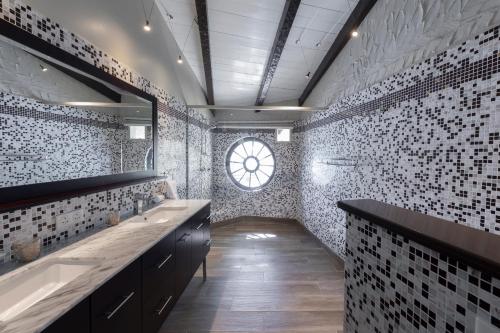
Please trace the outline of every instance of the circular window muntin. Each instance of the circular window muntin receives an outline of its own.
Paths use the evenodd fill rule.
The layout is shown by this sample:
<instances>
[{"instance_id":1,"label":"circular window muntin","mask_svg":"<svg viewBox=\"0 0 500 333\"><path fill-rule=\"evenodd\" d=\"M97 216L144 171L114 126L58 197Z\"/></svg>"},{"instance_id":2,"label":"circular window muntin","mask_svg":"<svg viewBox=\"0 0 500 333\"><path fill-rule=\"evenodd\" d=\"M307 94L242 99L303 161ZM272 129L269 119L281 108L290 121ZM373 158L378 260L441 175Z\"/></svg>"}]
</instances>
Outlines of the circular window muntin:
<instances>
[{"instance_id":1,"label":"circular window muntin","mask_svg":"<svg viewBox=\"0 0 500 333\"><path fill-rule=\"evenodd\" d=\"M230 147L226 154L226 173L233 183L236 186L240 189L246 191L257 191L261 190L271 182L274 177L276 169L276 159L273 151L269 145L264 141L255 137L245 137L234 142ZM254 153L248 154L244 145L243 144L249 141L257 142L263 145L261 149L265 148L271 153L262 159L272 157L273 165L271 166L261 164L261 160L257 157L261 151ZM259 170L269 178L262 184L257 176L255 177L259 180L260 186L255 187L245 186L240 182L246 173L256 174ZM236 170L238 171L244 169L245 173L238 179L233 176L236 171L231 171L231 163L238 163L230 161L233 153L237 154L241 159L242 169ZM271 175L269 175L260 169L261 166L272 167ZM234 151L241 145L246 153L245 157ZM248 163L256 163L256 166L249 166Z\"/></svg>"}]
</instances>

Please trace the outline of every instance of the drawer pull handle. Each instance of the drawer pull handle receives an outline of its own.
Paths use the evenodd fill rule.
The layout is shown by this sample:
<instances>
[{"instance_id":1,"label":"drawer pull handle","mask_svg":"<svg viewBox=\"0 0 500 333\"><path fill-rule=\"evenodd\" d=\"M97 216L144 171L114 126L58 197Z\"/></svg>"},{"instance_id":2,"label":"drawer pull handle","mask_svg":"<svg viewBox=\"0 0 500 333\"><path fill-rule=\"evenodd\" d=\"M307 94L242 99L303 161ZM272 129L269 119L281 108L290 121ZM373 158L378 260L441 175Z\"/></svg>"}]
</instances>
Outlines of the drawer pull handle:
<instances>
[{"instance_id":1,"label":"drawer pull handle","mask_svg":"<svg viewBox=\"0 0 500 333\"><path fill-rule=\"evenodd\" d=\"M162 261L157 267L159 269L160 269L171 259L172 255L173 254L169 254L167 258Z\"/></svg>"},{"instance_id":2,"label":"drawer pull handle","mask_svg":"<svg viewBox=\"0 0 500 333\"><path fill-rule=\"evenodd\" d=\"M199 230L204 224L205 223L201 223L197 228L196 226L196 230Z\"/></svg>"},{"instance_id":3,"label":"drawer pull handle","mask_svg":"<svg viewBox=\"0 0 500 333\"><path fill-rule=\"evenodd\" d=\"M207 247L211 245L212 240L210 239L211 240L207 240L205 245L207 246Z\"/></svg>"},{"instance_id":4,"label":"drawer pull handle","mask_svg":"<svg viewBox=\"0 0 500 333\"><path fill-rule=\"evenodd\" d=\"M186 237L190 236L189 235L189 234L184 233L178 241L179 242L184 242L186 241Z\"/></svg>"},{"instance_id":5,"label":"drawer pull handle","mask_svg":"<svg viewBox=\"0 0 500 333\"><path fill-rule=\"evenodd\" d=\"M128 296L125 297L115 309L111 311L106 313L106 317L108 320L112 318L130 299L134 296L135 292L131 292Z\"/></svg>"},{"instance_id":6,"label":"drawer pull handle","mask_svg":"<svg viewBox=\"0 0 500 333\"><path fill-rule=\"evenodd\" d=\"M210 220L212 216L212 214L210 214L204 219L209 220Z\"/></svg>"},{"instance_id":7,"label":"drawer pull handle","mask_svg":"<svg viewBox=\"0 0 500 333\"><path fill-rule=\"evenodd\" d=\"M170 302L172 298L172 296L170 296L167 300L161 307L161 308L156 311L157 313L157 315L161 315L162 313Z\"/></svg>"}]
</instances>

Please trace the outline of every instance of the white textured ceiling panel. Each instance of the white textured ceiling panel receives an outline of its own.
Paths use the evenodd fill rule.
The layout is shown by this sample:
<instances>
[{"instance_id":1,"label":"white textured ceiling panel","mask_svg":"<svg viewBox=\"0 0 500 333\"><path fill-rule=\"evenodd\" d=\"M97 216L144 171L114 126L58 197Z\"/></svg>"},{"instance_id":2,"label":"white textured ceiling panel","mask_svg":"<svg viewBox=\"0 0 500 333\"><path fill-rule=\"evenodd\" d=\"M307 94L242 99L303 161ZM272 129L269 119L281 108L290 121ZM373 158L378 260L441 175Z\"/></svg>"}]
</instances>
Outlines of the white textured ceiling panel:
<instances>
[{"instance_id":1,"label":"white textured ceiling panel","mask_svg":"<svg viewBox=\"0 0 500 333\"><path fill-rule=\"evenodd\" d=\"M302 1L274 76L265 103L272 103L299 98L308 83L307 74L313 75L342 28L345 22L356 5L358 1L338 0L302 0Z\"/></svg>"}]
</instances>

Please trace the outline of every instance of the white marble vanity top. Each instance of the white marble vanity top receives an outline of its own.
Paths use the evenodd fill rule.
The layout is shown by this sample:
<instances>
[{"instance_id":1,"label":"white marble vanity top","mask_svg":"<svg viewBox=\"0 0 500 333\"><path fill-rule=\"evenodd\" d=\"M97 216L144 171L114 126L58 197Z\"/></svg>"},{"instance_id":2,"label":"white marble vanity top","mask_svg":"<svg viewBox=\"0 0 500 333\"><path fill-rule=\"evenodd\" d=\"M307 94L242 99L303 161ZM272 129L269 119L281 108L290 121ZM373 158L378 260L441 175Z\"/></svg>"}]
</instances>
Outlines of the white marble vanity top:
<instances>
[{"instance_id":1,"label":"white marble vanity top","mask_svg":"<svg viewBox=\"0 0 500 333\"><path fill-rule=\"evenodd\" d=\"M135 216L123 222L117 226L108 228L15 270L0 276L0 286L8 280L15 279L21 274L25 274L40 268L40 266L58 260L86 263L92 262L93 266L73 280L11 319L0 322L0 333L31 333L40 332L92 293L128 265L138 258L178 226L186 221L202 208L211 202L208 200L168 200L147 212L143 215L152 217L145 221L143 216ZM157 223L159 219L163 219L161 223Z\"/></svg>"}]
</instances>

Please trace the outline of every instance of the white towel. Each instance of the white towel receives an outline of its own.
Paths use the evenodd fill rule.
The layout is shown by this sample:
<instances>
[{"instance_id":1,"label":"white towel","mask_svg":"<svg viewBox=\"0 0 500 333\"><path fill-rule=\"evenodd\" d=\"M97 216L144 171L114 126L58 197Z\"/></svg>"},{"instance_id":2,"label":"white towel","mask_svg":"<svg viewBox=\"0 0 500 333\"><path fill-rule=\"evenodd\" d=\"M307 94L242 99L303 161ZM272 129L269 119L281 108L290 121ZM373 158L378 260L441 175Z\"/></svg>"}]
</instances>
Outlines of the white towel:
<instances>
[{"instance_id":1,"label":"white towel","mask_svg":"<svg viewBox=\"0 0 500 333\"><path fill-rule=\"evenodd\" d=\"M172 180L168 180L167 183L167 189L166 196L168 199L172 199L176 200L178 199L178 195L176 186L176 182Z\"/></svg>"}]
</instances>

